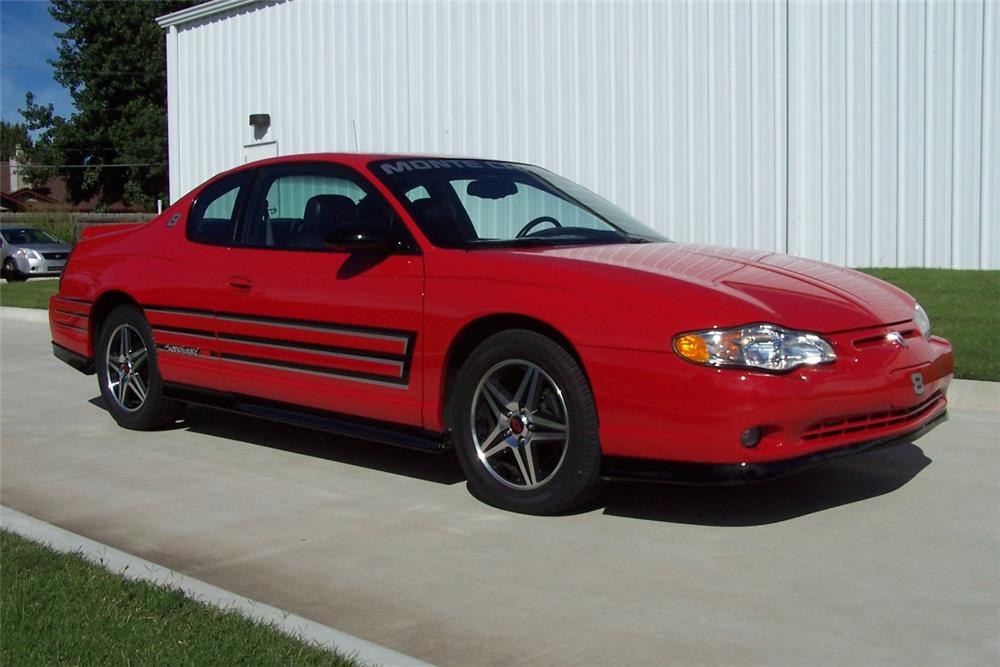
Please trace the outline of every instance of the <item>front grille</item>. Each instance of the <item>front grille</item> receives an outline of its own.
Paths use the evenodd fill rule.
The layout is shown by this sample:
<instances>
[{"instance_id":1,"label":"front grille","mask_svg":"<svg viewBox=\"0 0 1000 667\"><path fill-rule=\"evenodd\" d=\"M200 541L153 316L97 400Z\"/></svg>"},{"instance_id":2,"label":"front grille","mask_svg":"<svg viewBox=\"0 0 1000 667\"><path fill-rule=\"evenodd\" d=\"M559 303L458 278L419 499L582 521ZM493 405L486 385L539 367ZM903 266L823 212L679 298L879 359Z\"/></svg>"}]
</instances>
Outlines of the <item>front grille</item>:
<instances>
[{"instance_id":1,"label":"front grille","mask_svg":"<svg viewBox=\"0 0 1000 667\"><path fill-rule=\"evenodd\" d=\"M908 408L882 412L857 415L822 421L811 426L802 433L802 440L815 440L868 431L874 431L916 422L933 410L942 397L940 390L918 405Z\"/></svg>"},{"instance_id":2,"label":"front grille","mask_svg":"<svg viewBox=\"0 0 1000 667\"><path fill-rule=\"evenodd\" d=\"M43 252L42 254L45 259L52 260L61 260L66 259L68 253L64 252L53 252L45 253Z\"/></svg>"}]
</instances>

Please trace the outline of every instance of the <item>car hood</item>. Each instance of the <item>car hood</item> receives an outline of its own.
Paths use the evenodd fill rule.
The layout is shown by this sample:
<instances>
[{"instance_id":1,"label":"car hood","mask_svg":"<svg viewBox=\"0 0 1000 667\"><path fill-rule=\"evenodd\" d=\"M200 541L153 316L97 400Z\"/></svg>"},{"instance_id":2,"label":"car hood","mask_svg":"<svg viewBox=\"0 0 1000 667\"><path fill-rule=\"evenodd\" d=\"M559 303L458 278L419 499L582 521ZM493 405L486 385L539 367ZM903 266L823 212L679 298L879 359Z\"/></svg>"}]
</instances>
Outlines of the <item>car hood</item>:
<instances>
[{"instance_id":1,"label":"car hood","mask_svg":"<svg viewBox=\"0 0 1000 667\"><path fill-rule=\"evenodd\" d=\"M914 300L904 291L866 274L821 262L769 252L677 243L640 244L539 249L538 253L551 258L559 257L575 263L619 268L686 284L688 299L702 299L712 326L727 326L759 321L768 321L794 328L827 333L909 321L914 317ZM715 321L721 312L745 321Z\"/></svg>"},{"instance_id":2,"label":"car hood","mask_svg":"<svg viewBox=\"0 0 1000 667\"><path fill-rule=\"evenodd\" d=\"M12 251L19 249L33 250L39 253L64 253L68 254L71 250L71 246L62 243L56 244L32 244L11 244Z\"/></svg>"}]
</instances>

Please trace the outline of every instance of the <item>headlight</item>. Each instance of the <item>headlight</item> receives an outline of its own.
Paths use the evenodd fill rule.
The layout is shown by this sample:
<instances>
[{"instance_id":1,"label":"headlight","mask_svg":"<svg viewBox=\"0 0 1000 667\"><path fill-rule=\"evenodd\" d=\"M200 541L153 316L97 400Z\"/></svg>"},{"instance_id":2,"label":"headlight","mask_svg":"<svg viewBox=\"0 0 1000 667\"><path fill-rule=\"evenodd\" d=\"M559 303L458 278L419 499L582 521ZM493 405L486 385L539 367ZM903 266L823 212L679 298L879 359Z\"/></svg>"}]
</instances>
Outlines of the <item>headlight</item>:
<instances>
[{"instance_id":1,"label":"headlight","mask_svg":"<svg viewBox=\"0 0 1000 667\"><path fill-rule=\"evenodd\" d=\"M41 255L34 250L25 248L20 248L13 254L23 257L35 260L42 260Z\"/></svg>"},{"instance_id":2,"label":"headlight","mask_svg":"<svg viewBox=\"0 0 1000 667\"><path fill-rule=\"evenodd\" d=\"M734 329L686 333L676 336L673 342L675 352L684 359L694 362L713 366L754 368L770 371L785 371L801 366L828 363L836 360L836 354L828 343L816 334L788 330L772 324L757 324Z\"/></svg>"},{"instance_id":3,"label":"headlight","mask_svg":"<svg viewBox=\"0 0 1000 667\"><path fill-rule=\"evenodd\" d=\"M931 324L928 316L926 312L918 302L915 306L915 316L914 318L918 329L925 339L930 340L931 336Z\"/></svg>"}]
</instances>

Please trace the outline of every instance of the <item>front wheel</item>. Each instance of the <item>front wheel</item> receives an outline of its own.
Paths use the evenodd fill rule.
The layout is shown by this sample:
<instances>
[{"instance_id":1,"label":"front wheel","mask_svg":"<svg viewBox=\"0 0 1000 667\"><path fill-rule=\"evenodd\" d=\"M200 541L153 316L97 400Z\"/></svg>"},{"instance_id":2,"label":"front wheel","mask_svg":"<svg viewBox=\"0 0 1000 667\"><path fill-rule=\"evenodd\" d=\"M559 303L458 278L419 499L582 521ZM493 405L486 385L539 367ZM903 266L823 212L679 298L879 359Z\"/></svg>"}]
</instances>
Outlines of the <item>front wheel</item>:
<instances>
[{"instance_id":1,"label":"front wheel","mask_svg":"<svg viewBox=\"0 0 1000 667\"><path fill-rule=\"evenodd\" d=\"M162 386L151 329L141 311L133 305L123 305L114 310L103 323L96 345L95 362L101 394L111 414L119 425L129 429L146 430L158 428L173 422L178 416L181 405L163 396Z\"/></svg>"},{"instance_id":2,"label":"front wheel","mask_svg":"<svg viewBox=\"0 0 1000 667\"><path fill-rule=\"evenodd\" d=\"M459 373L451 399L450 419L458 458L474 491L487 502L505 509L534 514L548 514L566 510L586 501L600 489L599 471L601 458L596 410L588 382L578 362L564 348L551 339L529 330L512 330L492 336L475 349Z\"/></svg>"},{"instance_id":3,"label":"front wheel","mask_svg":"<svg viewBox=\"0 0 1000 667\"><path fill-rule=\"evenodd\" d=\"M21 282L26 280L26 276L20 273L15 262L12 258L7 258L3 264L3 271L5 279L8 283Z\"/></svg>"}]
</instances>

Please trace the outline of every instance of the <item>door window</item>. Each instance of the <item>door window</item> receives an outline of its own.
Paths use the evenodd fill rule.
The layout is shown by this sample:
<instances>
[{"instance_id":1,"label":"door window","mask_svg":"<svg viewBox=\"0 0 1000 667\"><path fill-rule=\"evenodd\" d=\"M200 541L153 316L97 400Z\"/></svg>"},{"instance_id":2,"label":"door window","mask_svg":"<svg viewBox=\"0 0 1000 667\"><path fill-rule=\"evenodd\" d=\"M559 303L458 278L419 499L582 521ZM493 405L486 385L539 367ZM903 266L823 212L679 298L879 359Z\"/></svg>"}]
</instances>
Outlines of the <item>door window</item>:
<instances>
[{"instance_id":1,"label":"door window","mask_svg":"<svg viewBox=\"0 0 1000 667\"><path fill-rule=\"evenodd\" d=\"M263 169L254 190L253 200L242 237L244 245L263 248L327 251L324 241L340 224L362 222L380 226L400 234L404 233L391 208L377 192L357 174L346 168L333 165L291 165Z\"/></svg>"}]
</instances>

